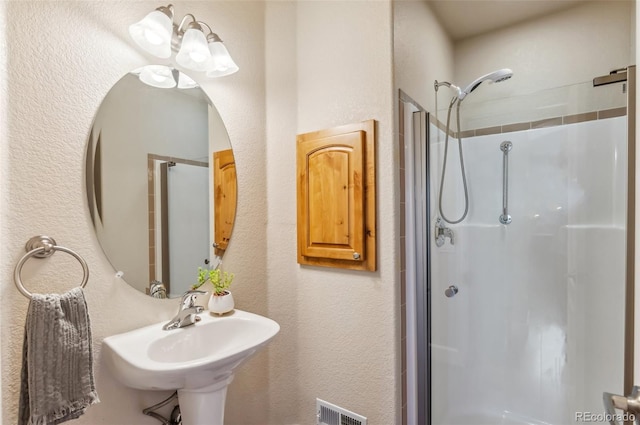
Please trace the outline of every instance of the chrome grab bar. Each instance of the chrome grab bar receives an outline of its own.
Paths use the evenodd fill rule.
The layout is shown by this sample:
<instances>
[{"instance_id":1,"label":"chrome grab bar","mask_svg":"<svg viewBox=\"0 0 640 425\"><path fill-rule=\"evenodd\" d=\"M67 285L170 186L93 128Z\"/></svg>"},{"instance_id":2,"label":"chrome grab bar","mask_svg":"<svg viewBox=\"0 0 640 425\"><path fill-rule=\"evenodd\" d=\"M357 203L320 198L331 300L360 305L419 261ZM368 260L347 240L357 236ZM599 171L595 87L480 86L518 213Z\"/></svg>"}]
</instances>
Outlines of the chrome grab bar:
<instances>
[{"instance_id":1,"label":"chrome grab bar","mask_svg":"<svg viewBox=\"0 0 640 425\"><path fill-rule=\"evenodd\" d=\"M503 141L500 146L500 149L503 153L503 191L502 214L499 218L500 224L510 224L512 220L511 216L508 213L508 154L512 147L512 142L508 141Z\"/></svg>"}]
</instances>

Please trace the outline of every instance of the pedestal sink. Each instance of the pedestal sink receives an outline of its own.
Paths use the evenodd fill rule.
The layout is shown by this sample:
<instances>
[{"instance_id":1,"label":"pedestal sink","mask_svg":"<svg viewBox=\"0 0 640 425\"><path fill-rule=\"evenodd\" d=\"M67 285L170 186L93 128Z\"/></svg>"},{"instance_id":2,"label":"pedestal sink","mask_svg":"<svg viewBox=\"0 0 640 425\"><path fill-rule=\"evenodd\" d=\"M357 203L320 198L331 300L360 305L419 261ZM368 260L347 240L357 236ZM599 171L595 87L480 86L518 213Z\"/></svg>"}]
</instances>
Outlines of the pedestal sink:
<instances>
[{"instance_id":1,"label":"pedestal sink","mask_svg":"<svg viewBox=\"0 0 640 425\"><path fill-rule=\"evenodd\" d=\"M207 311L200 315L201 320L192 326L166 331L162 329L164 322L105 338L103 342L102 355L108 367L118 381L129 387L142 390L177 390L183 425L222 425L227 387L232 380L235 369L269 342L279 331L280 327L274 320L236 309L232 314L220 317L210 315Z\"/></svg>"}]
</instances>

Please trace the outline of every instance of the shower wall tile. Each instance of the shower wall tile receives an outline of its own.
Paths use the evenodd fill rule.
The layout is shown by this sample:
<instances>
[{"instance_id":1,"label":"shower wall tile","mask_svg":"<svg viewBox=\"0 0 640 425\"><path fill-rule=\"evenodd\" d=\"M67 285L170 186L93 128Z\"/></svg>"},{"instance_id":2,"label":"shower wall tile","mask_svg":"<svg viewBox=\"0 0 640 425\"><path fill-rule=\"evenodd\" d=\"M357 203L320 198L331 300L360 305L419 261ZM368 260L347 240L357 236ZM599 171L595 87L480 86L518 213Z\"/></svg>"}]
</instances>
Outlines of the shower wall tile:
<instances>
[{"instance_id":1,"label":"shower wall tile","mask_svg":"<svg viewBox=\"0 0 640 425\"><path fill-rule=\"evenodd\" d=\"M562 117L557 117L555 118L545 119L543 120L535 121L531 123L531 128L534 129L540 128L547 127L562 125Z\"/></svg>"},{"instance_id":2,"label":"shower wall tile","mask_svg":"<svg viewBox=\"0 0 640 425\"><path fill-rule=\"evenodd\" d=\"M612 109L599 111L598 114L598 119L604 119L617 117L626 115L627 113L627 108L625 107L620 107L622 108L618 108Z\"/></svg>"},{"instance_id":3,"label":"shower wall tile","mask_svg":"<svg viewBox=\"0 0 640 425\"><path fill-rule=\"evenodd\" d=\"M502 132L505 133L519 131L528 130L532 127L530 122L526 122L524 123L518 123L507 125L503 125L502 128Z\"/></svg>"},{"instance_id":4,"label":"shower wall tile","mask_svg":"<svg viewBox=\"0 0 640 425\"><path fill-rule=\"evenodd\" d=\"M577 114L565 116L563 118L563 124L570 124L582 122L587 121L598 120L598 112L591 112L587 113Z\"/></svg>"},{"instance_id":5,"label":"shower wall tile","mask_svg":"<svg viewBox=\"0 0 640 425\"><path fill-rule=\"evenodd\" d=\"M475 134L476 136L480 136L492 134L496 134L501 132L501 126L496 126L498 127L490 127L477 129L475 130Z\"/></svg>"}]
</instances>

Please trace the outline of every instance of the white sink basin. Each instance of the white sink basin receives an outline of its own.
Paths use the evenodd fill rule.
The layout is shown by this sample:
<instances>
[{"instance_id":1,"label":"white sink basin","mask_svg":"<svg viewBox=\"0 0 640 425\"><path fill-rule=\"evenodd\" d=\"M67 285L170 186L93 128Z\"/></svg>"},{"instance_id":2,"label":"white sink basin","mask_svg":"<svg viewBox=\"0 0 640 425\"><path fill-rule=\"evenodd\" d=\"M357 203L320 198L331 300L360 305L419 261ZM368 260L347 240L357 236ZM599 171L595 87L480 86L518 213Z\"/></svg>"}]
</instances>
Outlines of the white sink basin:
<instances>
[{"instance_id":1,"label":"white sink basin","mask_svg":"<svg viewBox=\"0 0 640 425\"><path fill-rule=\"evenodd\" d=\"M103 342L102 355L109 369L122 384L132 388L144 390L177 390L184 425L222 423L226 388L233 378L233 372L242 363L270 341L279 331L280 327L274 320L236 309L232 314L220 317L211 315L206 311L200 314L202 320L194 325L167 331L162 329L164 322L105 338ZM211 407L215 404L220 405L219 422L213 421ZM197 410L207 406L205 422L201 422Z\"/></svg>"}]
</instances>

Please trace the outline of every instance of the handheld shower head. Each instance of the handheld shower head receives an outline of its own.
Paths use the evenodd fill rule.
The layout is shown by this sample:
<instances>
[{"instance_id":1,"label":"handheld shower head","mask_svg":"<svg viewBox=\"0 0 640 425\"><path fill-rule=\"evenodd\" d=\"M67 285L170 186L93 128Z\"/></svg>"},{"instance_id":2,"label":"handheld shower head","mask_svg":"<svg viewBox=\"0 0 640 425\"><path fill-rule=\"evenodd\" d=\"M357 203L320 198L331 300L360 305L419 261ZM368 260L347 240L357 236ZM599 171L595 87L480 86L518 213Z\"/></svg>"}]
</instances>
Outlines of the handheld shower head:
<instances>
[{"instance_id":1,"label":"handheld shower head","mask_svg":"<svg viewBox=\"0 0 640 425\"><path fill-rule=\"evenodd\" d=\"M513 73L511 69L507 69L505 68L489 73L478 78L472 82L462 90L460 92L458 97L461 102L465 97L476 89L482 82L486 81L490 81L496 83L504 81L512 77Z\"/></svg>"}]
</instances>

